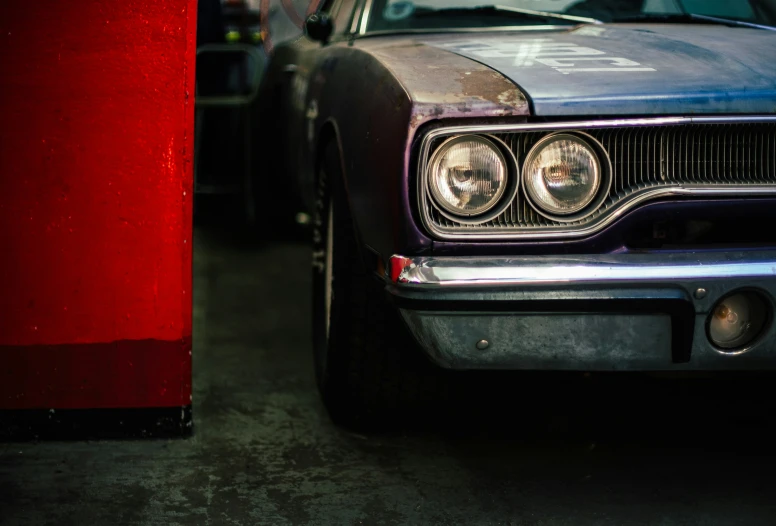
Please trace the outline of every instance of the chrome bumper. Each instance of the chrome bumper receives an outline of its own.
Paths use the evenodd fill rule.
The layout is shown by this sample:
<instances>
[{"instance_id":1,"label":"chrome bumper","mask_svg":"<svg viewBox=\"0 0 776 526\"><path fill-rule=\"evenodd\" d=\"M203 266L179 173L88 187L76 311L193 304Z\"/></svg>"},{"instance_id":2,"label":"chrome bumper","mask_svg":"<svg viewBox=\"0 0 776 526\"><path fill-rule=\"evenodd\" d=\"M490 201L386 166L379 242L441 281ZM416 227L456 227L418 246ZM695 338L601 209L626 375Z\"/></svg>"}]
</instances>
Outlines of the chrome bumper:
<instances>
[{"instance_id":1,"label":"chrome bumper","mask_svg":"<svg viewBox=\"0 0 776 526\"><path fill-rule=\"evenodd\" d=\"M491 257L391 257L388 290L419 344L434 361L447 368L474 369L643 370L727 370L776 369L776 329L770 323L756 343L742 352L728 353L716 349L707 339L706 322L716 302L736 289L755 289L761 291L773 308L776 295L776 251L744 251L655 254L620 254L577 256Z\"/></svg>"}]
</instances>

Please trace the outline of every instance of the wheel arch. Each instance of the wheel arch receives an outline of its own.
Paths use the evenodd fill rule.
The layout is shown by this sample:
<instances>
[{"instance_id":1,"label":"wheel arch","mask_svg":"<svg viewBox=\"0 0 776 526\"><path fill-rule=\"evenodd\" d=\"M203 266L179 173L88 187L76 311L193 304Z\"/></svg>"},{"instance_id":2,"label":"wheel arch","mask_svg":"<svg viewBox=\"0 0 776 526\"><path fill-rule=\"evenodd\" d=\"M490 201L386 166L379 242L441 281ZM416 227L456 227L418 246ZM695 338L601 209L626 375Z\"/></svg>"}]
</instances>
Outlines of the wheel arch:
<instances>
[{"instance_id":1,"label":"wheel arch","mask_svg":"<svg viewBox=\"0 0 776 526\"><path fill-rule=\"evenodd\" d=\"M338 124L334 119L329 118L321 125L315 145L314 156L314 178L317 180L319 172L323 163L326 150L330 143L334 143L337 150L341 173L343 178L345 178L345 167L343 163L344 156Z\"/></svg>"},{"instance_id":2,"label":"wheel arch","mask_svg":"<svg viewBox=\"0 0 776 526\"><path fill-rule=\"evenodd\" d=\"M318 69L310 75L316 80L307 92L308 117L307 168L317 172L306 177L313 189L324 150L332 140L336 146L345 197L361 246L384 260L394 253L407 252L406 247L427 243L425 237L420 238L412 218L412 204L407 203L408 166L410 139L414 131L412 124L412 102L398 77L372 49L355 47L333 47L319 61Z\"/></svg>"}]
</instances>

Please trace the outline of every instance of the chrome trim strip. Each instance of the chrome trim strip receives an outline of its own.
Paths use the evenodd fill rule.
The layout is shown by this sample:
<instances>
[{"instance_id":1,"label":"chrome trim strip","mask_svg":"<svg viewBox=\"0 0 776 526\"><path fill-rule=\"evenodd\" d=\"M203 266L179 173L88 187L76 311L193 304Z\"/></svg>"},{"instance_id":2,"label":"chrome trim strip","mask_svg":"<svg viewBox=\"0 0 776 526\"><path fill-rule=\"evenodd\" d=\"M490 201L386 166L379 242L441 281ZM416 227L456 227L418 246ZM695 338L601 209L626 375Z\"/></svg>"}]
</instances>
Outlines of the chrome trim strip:
<instances>
[{"instance_id":1,"label":"chrome trim strip","mask_svg":"<svg viewBox=\"0 0 776 526\"><path fill-rule=\"evenodd\" d=\"M569 31L574 29L579 26L559 25L532 25L530 26L504 26L482 27L442 28L427 28L392 30L387 30L369 31L365 33L356 35L359 38L365 38L385 36L394 36L408 34L434 34L477 33L502 32L543 31ZM356 33L357 24L354 24L351 32Z\"/></svg>"},{"instance_id":2,"label":"chrome trim strip","mask_svg":"<svg viewBox=\"0 0 776 526\"><path fill-rule=\"evenodd\" d=\"M356 34L359 26L360 17L363 10L363 2L360 1L356 3L352 17L351 26L348 32L351 36Z\"/></svg>"},{"instance_id":3,"label":"chrome trim strip","mask_svg":"<svg viewBox=\"0 0 776 526\"><path fill-rule=\"evenodd\" d=\"M514 230L509 232L472 232L465 229L455 233L440 231L433 223L428 215L427 176L427 161L431 144L434 139L445 135L487 133L501 133L550 130L555 131L582 130L600 128L661 126L705 124L776 123L776 116L715 116L711 117L669 117L560 122L467 126L455 126L435 129L424 136L421 142L418 161L417 182L421 221L425 229L438 240L469 240L482 239L505 240L575 238L588 236L601 231L627 212L648 201L667 196L753 196L776 195L776 185L727 184L711 185L687 185L677 184L651 188L632 195L603 213L595 223L581 228L566 228L560 227L530 230L523 232Z\"/></svg>"},{"instance_id":4,"label":"chrome trim strip","mask_svg":"<svg viewBox=\"0 0 776 526\"><path fill-rule=\"evenodd\" d=\"M373 0L365 0L364 6L361 15L360 25L359 30L359 34L362 35L367 32L366 31L368 20L371 10Z\"/></svg>"},{"instance_id":5,"label":"chrome trim strip","mask_svg":"<svg viewBox=\"0 0 776 526\"><path fill-rule=\"evenodd\" d=\"M682 280L699 280L745 278L776 278L776 251L732 252L699 255L690 253L668 254L635 254L572 256L432 257L405 258L393 255L392 260L404 261L404 267L398 275L396 286L446 287L499 286L576 285L659 282Z\"/></svg>"},{"instance_id":6,"label":"chrome trim strip","mask_svg":"<svg viewBox=\"0 0 776 526\"><path fill-rule=\"evenodd\" d=\"M373 0L366 0L358 4L350 30L350 34L356 34L360 37L367 36L377 36L403 34L407 33L420 34L483 32L502 31L526 31L567 30L574 29L584 24L599 24L603 22L596 19L514 8L506 6L496 6L506 11L510 11L541 15L549 15L553 18L577 22L575 26L547 24L543 25L517 25L486 27L440 28L414 28L398 30L384 30L367 32L368 22Z\"/></svg>"},{"instance_id":7,"label":"chrome trim strip","mask_svg":"<svg viewBox=\"0 0 776 526\"><path fill-rule=\"evenodd\" d=\"M469 126L460 126L441 128L432 131L424 138L424 142L440 135L455 133L501 133L526 131L587 129L621 127L656 126L702 124L758 123L776 122L776 115L772 116L733 116L711 117L668 117L579 121L548 122L536 123Z\"/></svg>"},{"instance_id":8,"label":"chrome trim strip","mask_svg":"<svg viewBox=\"0 0 776 526\"><path fill-rule=\"evenodd\" d=\"M731 19L691 13L690 17L701 20L705 20L731 26L745 27L759 29L772 31L776 31L776 27Z\"/></svg>"},{"instance_id":9,"label":"chrome trim strip","mask_svg":"<svg viewBox=\"0 0 776 526\"><path fill-rule=\"evenodd\" d=\"M582 228L572 229L560 227L529 230L525 232L494 233L472 232L462 232L454 234L439 231L427 220L425 208L421 216L425 227L441 240L454 240L484 238L497 240L518 239L554 239L561 238L565 239L583 237L599 232L633 209L644 203L661 197L682 196L698 196L721 197L734 195L740 197L776 196L776 186L737 185L685 187L678 185L674 187L660 187L649 189L625 199L617 206L605 211L597 222Z\"/></svg>"},{"instance_id":10,"label":"chrome trim strip","mask_svg":"<svg viewBox=\"0 0 776 526\"><path fill-rule=\"evenodd\" d=\"M595 18L577 16L560 13L537 10L534 10L503 5L495 5L494 8L500 11L512 12L520 14L542 16L551 19L565 20L585 24L603 24L603 21Z\"/></svg>"}]
</instances>

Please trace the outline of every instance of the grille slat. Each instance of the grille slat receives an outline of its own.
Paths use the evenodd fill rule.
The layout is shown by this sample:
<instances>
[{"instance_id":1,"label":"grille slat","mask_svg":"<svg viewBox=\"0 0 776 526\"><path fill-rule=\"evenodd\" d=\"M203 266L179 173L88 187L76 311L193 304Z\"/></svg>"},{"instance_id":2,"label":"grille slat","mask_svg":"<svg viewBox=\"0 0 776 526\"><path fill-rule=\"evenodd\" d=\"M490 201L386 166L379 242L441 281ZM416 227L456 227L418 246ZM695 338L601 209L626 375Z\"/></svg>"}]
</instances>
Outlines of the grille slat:
<instances>
[{"instance_id":1,"label":"grille slat","mask_svg":"<svg viewBox=\"0 0 776 526\"><path fill-rule=\"evenodd\" d=\"M644 190L659 187L706 185L774 185L776 189L776 123L687 124L666 126L597 128L583 131L598 141L607 153L612 166L612 182L608 197L597 212L579 221L569 224L548 219L535 211L523 194L522 185L513 201L499 216L487 222L475 225L459 223L440 214L430 199L426 200L428 217L435 227L449 233L462 232L517 233L525 231L580 227L593 223L603 214ZM512 150L522 171L522 163L532 146L551 131L516 132L493 134Z\"/></svg>"}]
</instances>

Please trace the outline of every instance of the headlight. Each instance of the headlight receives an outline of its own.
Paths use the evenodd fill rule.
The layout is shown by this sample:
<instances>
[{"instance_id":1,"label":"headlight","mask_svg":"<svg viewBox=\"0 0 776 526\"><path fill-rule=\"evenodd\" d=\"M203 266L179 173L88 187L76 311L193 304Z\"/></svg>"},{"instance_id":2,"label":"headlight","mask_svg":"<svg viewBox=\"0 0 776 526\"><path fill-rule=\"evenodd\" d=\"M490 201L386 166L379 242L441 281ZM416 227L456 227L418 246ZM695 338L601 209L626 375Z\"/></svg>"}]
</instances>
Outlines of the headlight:
<instances>
[{"instance_id":1,"label":"headlight","mask_svg":"<svg viewBox=\"0 0 776 526\"><path fill-rule=\"evenodd\" d=\"M752 343L762 332L768 318L768 306L758 294L746 291L730 295L718 302L714 307L708 321L708 335L713 344L719 348L728 351L744 347Z\"/></svg>"},{"instance_id":2,"label":"headlight","mask_svg":"<svg viewBox=\"0 0 776 526\"><path fill-rule=\"evenodd\" d=\"M584 140L576 136L567 134L556 134L547 137L536 144L526 157L523 169L523 184L532 202L542 210L550 214L564 216L576 213L587 207L596 197L601 186L603 176L600 162L594 149Z\"/></svg>"},{"instance_id":3,"label":"headlight","mask_svg":"<svg viewBox=\"0 0 776 526\"><path fill-rule=\"evenodd\" d=\"M498 147L490 140L477 136L464 136L451 139L442 144L434 154L429 165L429 184L432 196L439 206L451 213L460 216L474 216L483 214L497 205L507 190L508 169L506 159Z\"/></svg>"}]
</instances>

